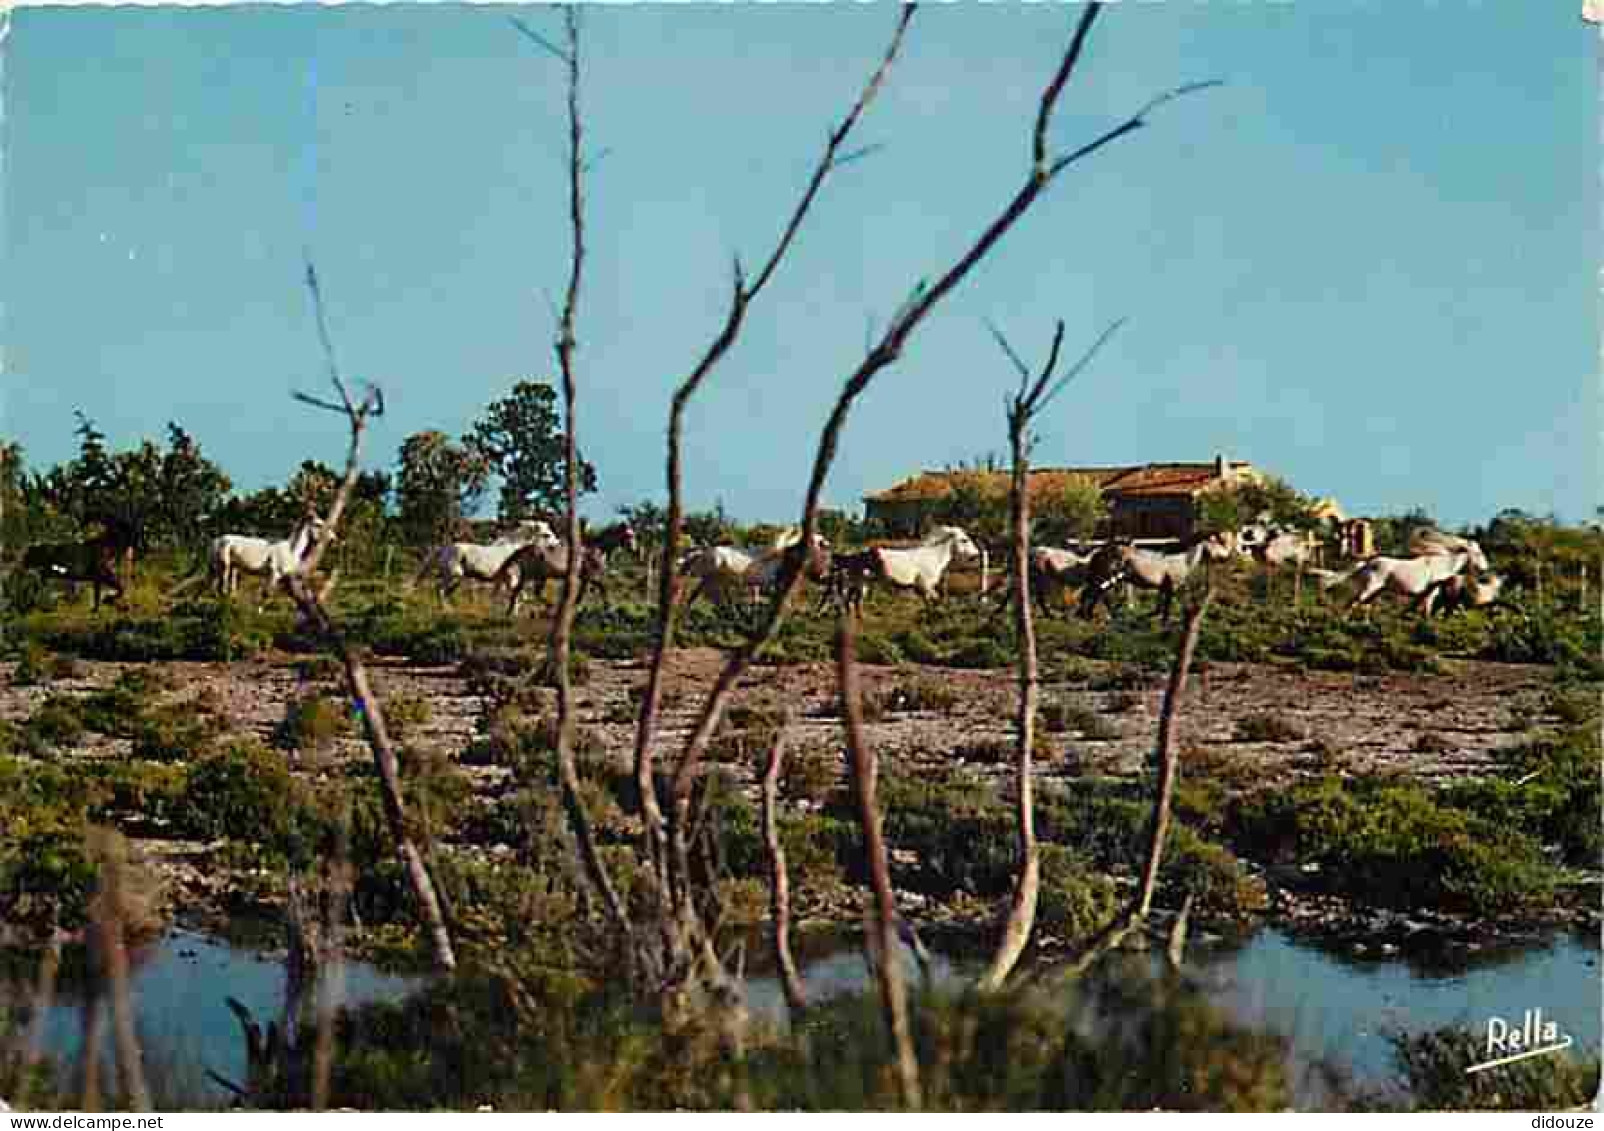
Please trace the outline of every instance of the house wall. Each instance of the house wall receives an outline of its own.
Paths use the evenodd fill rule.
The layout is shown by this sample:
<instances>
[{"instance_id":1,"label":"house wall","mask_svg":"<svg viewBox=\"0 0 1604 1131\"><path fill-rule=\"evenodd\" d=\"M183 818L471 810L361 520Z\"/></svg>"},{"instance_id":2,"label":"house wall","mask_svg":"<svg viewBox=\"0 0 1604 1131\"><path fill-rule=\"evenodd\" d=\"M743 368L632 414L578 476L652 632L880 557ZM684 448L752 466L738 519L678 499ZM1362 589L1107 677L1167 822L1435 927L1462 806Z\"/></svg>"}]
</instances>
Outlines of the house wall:
<instances>
[{"instance_id":1,"label":"house wall","mask_svg":"<svg viewBox=\"0 0 1604 1131\"><path fill-rule=\"evenodd\" d=\"M1110 525L1114 535L1132 538L1189 538L1195 531L1195 507L1192 499L1185 496L1152 496L1154 497L1116 498L1112 500L1110 510Z\"/></svg>"}]
</instances>

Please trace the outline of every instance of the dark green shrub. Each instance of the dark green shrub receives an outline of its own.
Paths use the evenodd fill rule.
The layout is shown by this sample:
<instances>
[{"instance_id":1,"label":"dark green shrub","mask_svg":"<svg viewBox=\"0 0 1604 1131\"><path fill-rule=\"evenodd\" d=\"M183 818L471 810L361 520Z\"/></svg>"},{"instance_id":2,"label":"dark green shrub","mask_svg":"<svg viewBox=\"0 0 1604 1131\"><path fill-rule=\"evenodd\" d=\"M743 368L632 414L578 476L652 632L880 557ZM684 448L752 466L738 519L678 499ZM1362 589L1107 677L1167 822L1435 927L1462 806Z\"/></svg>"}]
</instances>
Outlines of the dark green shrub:
<instances>
[{"instance_id":1,"label":"dark green shrub","mask_svg":"<svg viewBox=\"0 0 1604 1131\"><path fill-rule=\"evenodd\" d=\"M218 717L198 711L190 702L163 706L147 712L136 721L132 733L132 757L163 762L189 762L204 754L212 745L224 728Z\"/></svg>"},{"instance_id":2,"label":"dark green shrub","mask_svg":"<svg viewBox=\"0 0 1604 1131\"><path fill-rule=\"evenodd\" d=\"M1041 880L1037 912L1038 930L1069 943L1085 939L1110 922L1117 909L1118 893L1112 880L1092 867L1072 850L1058 844L1040 844Z\"/></svg>"},{"instance_id":3,"label":"dark green shrub","mask_svg":"<svg viewBox=\"0 0 1604 1131\"><path fill-rule=\"evenodd\" d=\"M296 750L311 754L322 753L336 738L350 732L351 722L344 702L315 692L309 692L292 699L287 705L284 717L275 729L274 744L283 750Z\"/></svg>"},{"instance_id":4,"label":"dark green shrub","mask_svg":"<svg viewBox=\"0 0 1604 1131\"><path fill-rule=\"evenodd\" d=\"M53 654L36 641L30 640L24 643L12 672L10 682L13 687L29 687L48 682L52 679L51 662Z\"/></svg>"},{"instance_id":5,"label":"dark green shrub","mask_svg":"<svg viewBox=\"0 0 1604 1131\"><path fill-rule=\"evenodd\" d=\"M1286 790L1266 791L1240 801L1231 814L1232 838L1258 856L1318 862L1329 885L1378 905L1408 908L1435 906L1481 914L1511 911L1542 900L1552 885L1553 874L1536 842L1506 824L1437 803L1424 788L1377 779L1327 779Z\"/></svg>"},{"instance_id":6,"label":"dark green shrub","mask_svg":"<svg viewBox=\"0 0 1604 1131\"><path fill-rule=\"evenodd\" d=\"M1397 1034L1391 1039L1413 1103L1418 1109L1459 1111L1492 1110L1553 1111L1577 1108L1593 1101L1599 1090L1600 1062L1598 1057L1579 1058L1570 1052L1540 1056L1475 1074L1466 1070L1487 1058L1482 1035L1450 1027L1413 1035Z\"/></svg>"},{"instance_id":7,"label":"dark green shrub","mask_svg":"<svg viewBox=\"0 0 1604 1131\"><path fill-rule=\"evenodd\" d=\"M993 637L977 637L962 642L950 654L946 662L953 667L973 669L993 669L1011 666L1015 661L1015 654Z\"/></svg>"},{"instance_id":8,"label":"dark green shrub","mask_svg":"<svg viewBox=\"0 0 1604 1131\"><path fill-rule=\"evenodd\" d=\"M34 821L24 833L0 841L0 921L26 927L41 936L54 926L74 930L87 922L89 901L95 889L98 871L85 851L85 830L80 820L61 815Z\"/></svg>"},{"instance_id":9,"label":"dark green shrub","mask_svg":"<svg viewBox=\"0 0 1604 1131\"><path fill-rule=\"evenodd\" d=\"M817 804L824 801L842 778L843 772L841 753L834 748L794 747L786 750L779 784L780 795L788 801L805 801Z\"/></svg>"},{"instance_id":10,"label":"dark green shrub","mask_svg":"<svg viewBox=\"0 0 1604 1131\"><path fill-rule=\"evenodd\" d=\"M38 755L50 750L58 750L76 743L82 739L87 729L79 702L70 696L52 695L21 725L21 740L30 752Z\"/></svg>"},{"instance_id":11,"label":"dark green shrub","mask_svg":"<svg viewBox=\"0 0 1604 1131\"><path fill-rule=\"evenodd\" d=\"M866 631L857 640L857 659L860 664L873 665L898 666L905 662L904 653L895 641L879 633Z\"/></svg>"},{"instance_id":12,"label":"dark green shrub","mask_svg":"<svg viewBox=\"0 0 1604 1131\"><path fill-rule=\"evenodd\" d=\"M296 798L292 780L281 755L253 741L243 741L199 762L190 769L180 812L181 831L198 839L210 840L233 836L264 845L281 845L290 832L296 813Z\"/></svg>"},{"instance_id":13,"label":"dark green shrub","mask_svg":"<svg viewBox=\"0 0 1604 1131\"><path fill-rule=\"evenodd\" d=\"M934 678L924 677L896 685L885 698L885 706L891 711L929 711L942 714L949 714L960 705L960 696L954 688Z\"/></svg>"},{"instance_id":14,"label":"dark green shrub","mask_svg":"<svg viewBox=\"0 0 1604 1131\"><path fill-rule=\"evenodd\" d=\"M1275 712L1257 712L1236 720L1232 737L1239 742L1262 742L1277 743L1299 741L1305 737L1305 732L1297 723L1283 715Z\"/></svg>"},{"instance_id":15,"label":"dark green shrub","mask_svg":"<svg viewBox=\"0 0 1604 1131\"><path fill-rule=\"evenodd\" d=\"M382 708L386 724L392 737L403 739L426 726L432 721L433 713L428 700L418 696L395 696L383 702Z\"/></svg>"}]
</instances>

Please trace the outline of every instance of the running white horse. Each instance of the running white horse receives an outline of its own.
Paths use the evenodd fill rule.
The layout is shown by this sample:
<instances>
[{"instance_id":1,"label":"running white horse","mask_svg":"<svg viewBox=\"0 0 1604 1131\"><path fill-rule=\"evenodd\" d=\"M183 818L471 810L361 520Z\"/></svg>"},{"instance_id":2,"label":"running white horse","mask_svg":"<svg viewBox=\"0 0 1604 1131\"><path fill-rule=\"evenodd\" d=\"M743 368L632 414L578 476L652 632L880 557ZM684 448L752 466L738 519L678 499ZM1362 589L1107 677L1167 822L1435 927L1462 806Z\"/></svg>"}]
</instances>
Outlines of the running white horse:
<instances>
[{"instance_id":1,"label":"running white horse","mask_svg":"<svg viewBox=\"0 0 1604 1131\"><path fill-rule=\"evenodd\" d=\"M783 560L784 551L801 541L801 528L787 527L778 533L766 549L753 551L726 545L693 549L681 557L678 567L685 584L695 580L699 583L686 603L687 608L705 595L719 604L730 604L738 593L748 603L754 601L762 585L777 575L778 563ZM821 537L815 535L815 546L827 545Z\"/></svg>"},{"instance_id":2,"label":"running white horse","mask_svg":"<svg viewBox=\"0 0 1604 1131\"><path fill-rule=\"evenodd\" d=\"M1498 603L1505 583L1505 577L1490 573L1483 577L1476 577L1465 574L1457 574L1436 583L1422 599L1422 611L1429 616L1437 608L1445 616L1459 610L1487 608Z\"/></svg>"},{"instance_id":3,"label":"running white horse","mask_svg":"<svg viewBox=\"0 0 1604 1131\"><path fill-rule=\"evenodd\" d=\"M918 547L904 549L880 547L874 549L877 566L875 577L896 588L917 590L926 602L933 599L953 557L978 558L982 552L962 528L954 526L936 526Z\"/></svg>"},{"instance_id":4,"label":"running white horse","mask_svg":"<svg viewBox=\"0 0 1604 1131\"><path fill-rule=\"evenodd\" d=\"M283 578L299 570L303 558L315 538L320 537L326 524L320 517L313 516L300 525L289 538L273 541L251 536L221 535L212 541L209 560L212 576L220 595L227 596L237 592L241 572L268 577L258 608L259 612Z\"/></svg>"},{"instance_id":5,"label":"running white horse","mask_svg":"<svg viewBox=\"0 0 1604 1131\"><path fill-rule=\"evenodd\" d=\"M1082 604L1082 615L1090 616L1099 598L1106 599L1118 582L1125 581L1142 588L1160 593L1160 617L1167 622L1170 616L1175 592L1204 560L1225 562L1236 554L1236 538L1233 532L1215 532L1195 537L1176 551L1164 552L1138 547L1127 541L1110 542L1088 564L1089 581Z\"/></svg>"},{"instance_id":6,"label":"running white horse","mask_svg":"<svg viewBox=\"0 0 1604 1131\"><path fill-rule=\"evenodd\" d=\"M1322 586L1329 589L1354 578L1359 579L1359 588L1347 607L1348 612L1362 604L1367 604L1383 591L1392 591L1415 602L1428 612L1435 585L1469 571L1477 574L1489 571L1487 558L1477 542L1428 528L1417 528L1408 540L1411 557L1401 558L1378 555L1364 560L1347 570L1321 579Z\"/></svg>"},{"instance_id":7,"label":"running white horse","mask_svg":"<svg viewBox=\"0 0 1604 1131\"><path fill-rule=\"evenodd\" d=\"M562 544L546 521L526 520L488 545L465 542L448 543L435 548L426 555L418 573L412 581L414 586L433 573L436 579L437 590L443 606L466 579L493 583L501 569L518 550L529 544L551 549ZM518 578L510 575L507 582L516 588Z\"/></svg>"}]
</instances>

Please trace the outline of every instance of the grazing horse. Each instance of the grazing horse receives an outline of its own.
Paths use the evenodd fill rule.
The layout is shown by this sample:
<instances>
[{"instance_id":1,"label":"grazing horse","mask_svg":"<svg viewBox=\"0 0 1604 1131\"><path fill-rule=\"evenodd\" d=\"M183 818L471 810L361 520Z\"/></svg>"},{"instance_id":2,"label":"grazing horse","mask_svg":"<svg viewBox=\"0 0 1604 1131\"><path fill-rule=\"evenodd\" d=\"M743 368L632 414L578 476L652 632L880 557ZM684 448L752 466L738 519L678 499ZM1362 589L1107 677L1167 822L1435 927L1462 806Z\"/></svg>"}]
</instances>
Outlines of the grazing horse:
<instances>
[{"instance_id":1,"label":"grazing horse","mask_svg":"<svg viewBox=\"0 0 1604 1131\"><path fill-rule=\"evenodd\" d=\"M312 516L295 530L289 538L274 541L243 535L220 535L212 541L209 559L210 570L220 596L229 596L237 591L241 572L268 577L257 611L263 608L283 577L295 573L313 542L321 535L327 524L320 517Z\"/></svg>"},{"instance_id":2,"label":"grazing horse","mask_svg":"<svg viewBox=\"0 0 1604 1131\"><path fill-rule=\"evenodd\" d=\"M446 543L435 548L428 553L412 583L414 587L431 573L436 576L438 595L443 607L465 579L493 583L502 567L524 546L532 545L553 548L562 544L546 522L538 520L523 521L513 530L503 534L489 545L465 542ZM516 585L517 577L509 575L509 580Z\"/></svg>"},{"instance_id":3,"label":"grazing horse","mask_svg":"<svg viewBox=\"0 0 1604 1131\"><path fill-rule=\"evenodd\" d=\"M981 551L965 531L955 526L936 526L919 547L904 549L878 547L873 550L876 566L874 577L896 588L917 590L927 603L936 597L937 590L954 555L969 558L979 557Z\"/></svg>"},{"instance_id":4,"label":"grazing horse","mask_svg":"<svg viewBox=\"0 0 1604 1131\"><path fill-rule=\"evenodd\" d=\"M1111 541L1096 553L1087 568L1088 584L1083 591L1081 610L1082 616L1091 616L1099 600L1105 600L1115 585L1122 581L1160 593L1160 617L1165 623L1170 619L1175 591L1184 584L1202 561L1226 561L1236 553L1235 536L1223 531L1198 536L1186 542L1176 551L1165 552L1139 547L1126 540Z\"/></svg>"},{"instance_id":5,"label":"grazing horse","mask_svg":"<svg viewBox=\"0 0 1604 1131\"><path fill-rule=\"evenodd\" d=\"M62 581L72 585L86 581L93 584L93 609L99 611L102 587L112 590L114 602L120 604L124 594L124 587L117 568L119 561L131 547L121 532L109 529L106 533L84 542L39 544L26 548L20 563L21 568L35 571L43 577Z\"/></svg>"},{"instance_id":6,"label":"grazing horse","mask_svg":"<svg viewBox=\"0 0 1604 1131\"><path fill-rule=\"evenodd\" d=\"M520 547L503 564L493 578L493 588L498 592L505 588L510 590L508 616L513 614L526 585L533 584L536 596L543 600L548 581L566 576L568 565L567 546L560 542L554 547L533 543ZM581 588L579 598L582 602L591 582L595 582L602 592L603 600L611 604L604 577L611 554L621 549L633 554L639 554L638 540L631 525L620 521L601 531L583 549L580 565Z\"/></svg>"}]
</instances>

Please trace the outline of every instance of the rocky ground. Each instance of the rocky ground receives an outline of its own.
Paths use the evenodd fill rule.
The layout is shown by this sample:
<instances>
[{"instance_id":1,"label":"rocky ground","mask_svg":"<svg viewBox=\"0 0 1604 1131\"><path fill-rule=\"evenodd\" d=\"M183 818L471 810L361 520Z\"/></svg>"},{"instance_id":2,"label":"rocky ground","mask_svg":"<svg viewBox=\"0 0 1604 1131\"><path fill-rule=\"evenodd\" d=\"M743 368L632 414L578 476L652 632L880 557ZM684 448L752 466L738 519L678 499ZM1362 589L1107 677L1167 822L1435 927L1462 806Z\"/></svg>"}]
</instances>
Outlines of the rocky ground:
<instances>
[{"instance_id":1,"label":"rocky ground","mask_svg":"<svg viewBox=\"0 0 1604 1131\"><path fill-rule=\"evenodd\" d=\"M1207 664L1197 673L1184 706L1179 740L1192 773L1215 773L1242 789L1327 773L1390 772L1429 782L1503 773L1496 752L1531 738L1549 680L1543 667L1447 660L1445 673L1365 675L1308 671L1294 665ZM864 668L865 697L878 705L866 733L891 772L917 773L920 767L967 760L978 773L1001 779L1012 771L994 754L1011 735L1015 690L1013 671L975 671L906 666ZM1102 722L1046 734L1053 752L1038 767L1043 781L1141 774L1153 742L1163 690L1160 679L1136 682L1112 665L1090 663L1078 683L1044 685L1043 698L1084 722L1090 713ZM305 682L294 660L157 664L169 678L168 702L206 696L234 731L269 739ZM1439 922L1437 917L1372 912L1305 891L1309 877L1287 866L1268 869L1274 917L1298 930L1346 928L1380 948L1404 945L1424 930L1467 939L1495 925ZM832 665L815 663L753 668L742 680L736 702L775 704L790 710L787 749L825 753L845 773ZM371 670L379 695L426 700L429 719L409 732L408 740L458 752L476 736L483 704L454 665L427 667L377 660ZM580 722L614 758L627 761L635 733L630 693L646 680L643 663L592 661L589 681L579 690ZM206 845L153 838L138 842L143 854L166 876L176 912L213 918L232 881L212 867ZM668 669L661 747L670 756L693 724L695 711L723 658L711 648L675 652ZM83 662L73 676L44 687L13 688L0 665L0 719L22 720L50 693L82 694L111 685L126 665ZM130 742L91 734L66 753L75 758L125 758ZM313 765L287 754L302 774L324 772L329 759L366 759L366 749L357 737L345 737ZM508 769L466 766L480 795L493 798L509 786ZM909 697L934 686L955 692L947 709L907 709ZM752 785L751 764L728 765L737 780ZM1248 720L1274 718L1269 734Z\"/></svg>"}]
</instances>

